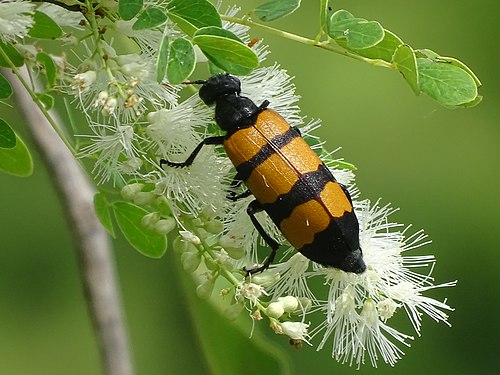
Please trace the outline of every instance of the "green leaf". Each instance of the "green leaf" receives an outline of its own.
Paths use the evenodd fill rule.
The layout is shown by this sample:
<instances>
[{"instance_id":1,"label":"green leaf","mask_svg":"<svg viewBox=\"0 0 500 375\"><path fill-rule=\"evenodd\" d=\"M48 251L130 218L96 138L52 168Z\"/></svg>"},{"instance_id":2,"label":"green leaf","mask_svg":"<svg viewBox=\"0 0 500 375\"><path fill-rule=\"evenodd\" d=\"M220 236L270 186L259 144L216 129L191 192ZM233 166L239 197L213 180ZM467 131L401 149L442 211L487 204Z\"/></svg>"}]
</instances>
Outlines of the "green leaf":
<instances>
[{"instance_id":1,"label":"green leaf","mask_svg":"<svg viewBox=\"0 0 500 375\"><path fill-rule=\"evenodd\" d=\"M161 83L165 77L168 63L169 53L169 39L167 35L165 35L162 40L160 46L156 64L156 79L158 83Z\"/></svg>"},{"instance_id":2,"label":"green leaf","mask_svg":"<svg viewBox=\"0 0 500 375\"><path fill-rule=\"evenodd\" d=\"M211 76L214 76L223 73L225 73L225 71L220 68L209 60L208 63L209 72Z\"/></svg>"},{"instance_id":3,"label":"green leaf","mask_svg":"<svg viewBox=\"0 0 500 375\"><path fill-rule=\"evenodd\" d=\"M173 0L168 3L168 16L172 21L178 25L180 29L188 35L193 36L197 29L208 26L215 26L222 27L220 16L216 8L207 0Z\"/></svg>"},{"instance_id":4,"label":"green leaf","mask_svg":"<svg viewBox=\"0 0 500 375\"><path fill-rule=\"evenodd\" d=\"M119 0L118 3L118 11L120 15L120 17L124 20L130 20L138 14L141 10L143 6L143 0Z\"/></svg>"},{"instance_id":5,"label":"green leaf","mask_svg":"<svg viewBox=\"0 0 500 375\"><path fill-rule=\"evenodd\" d=\"M194 69L195 65L195 54L193 46L190 41L182 38L177 38L171 43L170 47L167 71L167 76L169 83L176 84L183 82L190 76Z\"/></svg>"},{"instance_id":6,"label":"green leaf","mask_svg":"<svg viewBox=\"0 0 500 375\"><path fill-rule=\"evenodd\" d=\"M166 237L144 227L141 222L142 219L148 212L142 208L127 202L120 201L114 202L112 206L118 226L131 246L132 246L143 255L153 258L161 258L164 254L167 248L167 244Z\"/></svg>"},{"instance_id":7,"label":"green leaf","mask_svg":"<svg viewBox=\"0 0 500 375\"><path fill-rule=\"evenodd\" d=\"M421 91L425 93L436 100L441 104L445 106L460 106L475 101L478 95L476 82L470 74L457 66L447 63L424 58L417 58L417 64Z\"/></svg>"},{"instance_id":8,"label":"green leaf","mask_svg":"<svg viewBox=\"0 0 500 375\"><path fill-rule=\"evenodd\" d=\"M257 56L252 49L243 43L233 34L218 28L203 28L198 31L193 38L193 43L197 44L210 61L223 70L229 73L237 75L244 75L248 74L260 64Z\"/></svg>"},{"instance_id":9,"label":"green leaf","mask_svg":"<svg viewBox=\"0 0 500 375\"><path fill-rule=\"evenodd\" d=\"M149 29L158 26L162 24L167 20L167 16L162 10L158 8L153 7L144 10L140 15L137 20L132 27L133 30L140 30Z\"/></svg>"},{"instance_id":10,"label":"green leaf","mask_svg":"<svg viewBox=\"0 0 500 375\"><path fill-rule=\"evenodd\" d=\"M363 57L370 59L378 59L391 63L395 52L398 47L403 44L402 40L394 34L388 30L384 30L384 38L380 42L373 46L368 48L362 49L352 49L347 46L347 41L342 39L335 40L337 43L344 48Z\"/></svg>"},{"instance_id":11,"label":"green leaf","mask_svg":"<svg viewBox=\"0 0 500 375\"><path fill-rule=\"evenodd\" d=\"M33 27L29 30L28 34L32 37L42 39L56 39L62 36L63 32L59 25L50 17L44 13L39 11L35 11L33 17L34 23Z\"/></svg>"},{"instance_id":12,"label":"green leaf","mask_svg":"<svg viewBox=\"0 0 500 375\"><path fill-rule=\"evenodd\" d=\"M46 53L44 52L39 52L37 55L36 60L41 64L42 64L44 69L45 75L47 79L47 84L49 88L53 87L55 85L57 69L55 64L51 57Z\"/></svg>"},{"instance_id":13,"label":"green leaf","mask_svg":"<svg viewBox=\"0 0 500 375\"><path fill-rule=\"evenodd\" d=\"M38 100L43 104L45 109L47 110L52 109L55 103L55 100L53 96L49 94L45 93L38 93L37 95L36 93L37 100Z\"/></svg>"},{"instance_id":14,"label":"green leaf","mask_svg":"<svg viewBox=\"0 0 500 375\"><path fill-rule=\"evenodd\" d=\"M0 118L0 148L9 149L14 148L16 145L16 135L15 133L10 126L6 121Z\"/></svg>"},{"instance_id":15,"label":"green leaf","mask_svg":"<svg viewBox=\"0 0 500 375\"><path fill-rule=\"evenodd\" d=\"M110 211L110 205L108 201L103 193L97 193L94 197L93 202L96 215L103 226L113 238L116 238Z\"/></svg>"},{"instance_id":16,"label":"green leaf","mask_svg":"<svg viewBox=\"0 0 500 375\"><path fill-rule=\"evenodd\" d=\"M9 81L1 74L0 75L0 99L8 99L12 94L12 88L10 85Z\"/></svg>"},{"instance_id":17,"label":"green leaf","mask_svg":"<svg viewBox=\"0 0 500 375\"><path fill-rule=\"evenodd\" d=\"M403 76L412 89L416 95L419 95L420 91L417 68L415 53L409 45L404 44L399 46L394 55L393 61L397 68Z\"/></svg>"},{"instance_id":18,"label":"green leaf","mask_svg":"<svg viewBox=\"0 0 500 375\"><path fill-rule=\"evenodd\" d=\"M469 67L459 60L451 57L447 57L440 56L436 57L437 62L438 61L448 63L452 65L456 66L468 73L474 80L478 88L482 86L482 84L478 77L475 74Z\"/></svg>"},{"instance_id":19,"label":"green leaf","mask_svg":"<svg viewBox=\"0 0 500 375\"><path fill-rule=\"evenodd\" d=\"M301 0L270 0L270 1L263 3L255 8L254 12L259 19L266 22L275 20L286 16L292 13L300 7Z\"/></svg>"},{"instance_id":20,"label":"green leaf","mask_svg":"<svg viewBox=\"0 0 500 375\"><path fill-rule=\"evenodd\" d=\"M459 105L459 107L468 108L469 108L473 107L477 105L482 101L483 97L484 96L478 95L475 99L469 102Z\"/></svg>"},{"instance_id":21,"label":"green leaf","mask_svg":"<svg viewBox=\"0 0 500 375\"><path fill-rule=\"evenodd\" d=\"M328 30L329 36L335 39L346 39L347 43L347 47L355 49L362 49L372 47L384 39L384 30L378 22L374 21L370 21L360 18L355 18L348 12L344 10L339 10L331 15Z\"/></svg>"},{"instance_id":22,"label":"green leaf","mask_svg":"<svg viewBox=\"0 0 500 375\"><path fill-rule=\"evenodd\" d=\"M0 171L13 175L21 177L27 177L31 175L33 171L33 163L31 155L28 149L25 144L20 137L16 135L16 144L14 148L4 149L0 148Z\"/></svg>"},{"instance_id":23,"label":"green leaf","mask_svg":"<svg viewBox=\"0 0 500 375\"><path fill-rule=\"evenodd\" d=\"M15 47L9 43L5 43L1 41L0 42L0 47L3 51L8 57L15 67L20 67L24 65L24 59L23 57ZM0 56L0 66L5 67L11 67L9 63L2 57L4 56Z\"/></svg>"}]
</instances>

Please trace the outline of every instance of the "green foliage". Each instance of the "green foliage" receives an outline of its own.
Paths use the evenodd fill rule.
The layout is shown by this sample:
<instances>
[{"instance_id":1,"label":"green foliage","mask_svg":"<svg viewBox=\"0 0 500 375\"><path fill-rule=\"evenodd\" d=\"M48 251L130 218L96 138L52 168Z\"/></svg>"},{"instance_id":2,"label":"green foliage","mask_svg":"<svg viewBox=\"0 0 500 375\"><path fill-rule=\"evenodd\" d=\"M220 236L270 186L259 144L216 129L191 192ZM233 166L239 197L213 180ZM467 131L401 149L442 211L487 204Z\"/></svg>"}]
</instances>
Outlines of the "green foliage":
<instances>
[{"instance_id":1,"label":"green foliage","mask_svg":"<svg viewBox=\"0 0 500 375\"><path fill-rule=\"evenodd\" d=\"M0 99L8 99L12 94L12 88L10 85L10 84L6 78L1 74L0 75Z\"/></svg>"},{"instance_id":2,"label":"green foliage","mask_svg":"<svg viewBox=\"0 0 500 375\"><path fill-rule=\"evenodd\" d=\"M156 79L158 83L161 83L165 77L167 69L168 62L169 56L169 40L168 36L164 36L160 45L156 65Z\"/></svg>"},{"instance_id":3,"label":"green foliage","mask_svg":"<svg viewBox=\"0 0 500 375\"><path fill-rule=\"evenodd\" d=\"M460 106L475 101L478 95L476 82L473 77L460 67L443 61L420 58L417 61L420 84L420 90L436 100L442 105L451 107L456 106Z\"/></svg>"},{"instance_id":4,"label":"green foliage","mask_svg":"<svg viewBox=\"0 0 500 375\"><path fill-rule=\"evenodd\" d=\"M331 15L328 21L328 27L327 29L328 35L336 40L341 39L345 39L348 48L357 49L363 49L371 47L383 40L384 36L384 30L377 21L370 21L360 18L356 18L350 13L344 10L339 10Z\"/></svg>"},{"instance_id":5,"label":"green foliage","mask_svg":"<svg viewBox=\"0 0 500 375\"><path fill-rule=\"evenodd\" d=\"M407 82L416 94L419 95L420 91L419 82L419 77L417 73L417 66L416 57L414 52L410 46L403 44L396 49L393 58L393 62L398 70L399 70Z\"/></svg>"},{"instance_id":6,"label":"green foliage","mask_svg":"<svg viewBox=\"0 0 500 375\"><path fill-rule=\"evenodd\" d=\"M46 110L48 110L54 107L55 101L54 97L52 95L45 93L37 93L36 96L37 100L39 100L43 105Z\"/></svg>"},{"instance_id":7,"label":"green foliage","mask_svg":"<svg viewBox=\"0 0 500 375\"><path fill-rule=\"evenodd\" d=\"M158 8L153 7L144 10L139 16L136 22L133 24L132 29L137 30L149 29L155 27L162 25L167 20L167 16L162 10Z\"/></svg>"},{"instance_id":8,"label":"green foliage","mask_svg":"<svg viewBox=\"0 0 500 375\"><path fill-rule=\"evenodd\" d=\"M254 9L254 13L260 20L265 21L272 21L286 16L292 13L297 10L300 6L301 0L270 0L260 5Z\"/></svg>"},{"instance_id":9,"label":"green foliage","mask_svg":"<svg viewBox=\"0 0 500 375\"><path fill-rule=\"evenodd\" d=\"M113 224L111 216L110 204L103 193L97 193L94 197L93 204L94 202L94 208L97 216L99 220L103 226L113 238L117 238L116 237Z\"/></svg>"},{"instance_id":10,"label":"green foliage","mask_svg":"<svg viewBox=\"0 0 500 375\"><path fill-rule=\"evenodd\" d=\"M193 46L190 41L183 38L176 38L171 44L168 56L167 76L170 83L177 84L183 82L190 76L194 69L195 65L195 54Z\"/></svg>"},{"instance_id":11,"label":"green foliage","mask_svg":"<svg viewBox=\"0 0 500 375\"><path fill-rule=\"evenodd\" d=\"M325 12L326 19L323 23L329 36L334 39L328 42L338 45L353 55L365 59L366 62L378 65L377 60L381 60L400 72L417 96L421 92L430 96L445 107L472 106L480 102L481 98L478 94L478 89L481 84L479 80L467 66L456 59L440 57L437 53L426 49L414 51L411 47L393 33L382 28L378 23L374 23L355 17L346 10L339 10L330 15Z\"/></svg>"},{"instance_id":12,"label":"green foliage","mask_svg":"<svg viewBox=\"0 0 500 375\"><path fill-rule=\"evenodd\" d=\"M36 57L36 61L40 63L43 68L44 73L47 81L47 88L51 88L55 85L56 79L57 69L55 64L51 57L45 52L39 52Z\"/></svg>"},{"instance_id":13,"label":"green foliage","mask_svg":"<svg viewBox=\"0 0 500 375\"><path fill-rule=\"evenodd\" d=\"M118 226L129 244L142 254L151 258L161 258L167 249L167 241L165 236L143 226L142 219L148 212L142 208L131 203L119 201L112 204L114 213Z\"/></svg>"},{"instance_id":14,"label":"green foliage","mask_svg":"<svg viewBox=\"0 0 500 375\"><path fill-rule=\"evenodd\" d=\"M120 16L123 20L130 20L138 14L141 10L143 6L143 0L119 0L118 3L118 9Z\"/></svg>"},{"instance_id":15,"label":"green foliage","mask_svg":"<svg viewBox=\"0 0 500 375\"><path fill-rule=\"evenodd\" d=\"M20 177L27 177L31 175L33 171L33 163L31 155L25 144L17 134L16 137L15 146L11 148L0 148L0 171Z\"/></svg>"},{"instance_id":16,"label":"green foliage","mask_svg":"<svg viewBox=\"0 0 500 375\"><path fill-rule=\"evenodd\" d=\"M13 148L16 144L16 136L14 132L7 122L4 120L0 118L0 148L9 149Z\"/></svg>"},{"instance_id":17,"label":"green foliage","mask_svg":"<svg viewBox=\"0 0 500 375\"><path fill-rule=\"evenodd\" d=\"M216 8L207 0L173 0L168 3L168 17L185 33L189 36L193 36L197 29L209 26L222 26L220 16Z\"/></svg>"},{"instance_id":18,"label":"green foliage","mask_svg":"<svg viewBox=\"0 0 500 375\"><path fill-rule=\"evenodd\" d=\"M35 11L33 19L34 19L34 23L33 27L29 31L29 35L34 38L43 39L56 39L61 37L63 33L59 25L51 18L43 12Z\"/></svg>"},{"instance_id":19,"label":"green foliage","mask_svg":"<svg viewBox=\"0 0 500 375\"><path fill-rule=\"evenodd\" d=\"M24 65L24 58L15 47L11 44L0 41L0 48L2 51L8 58L12 64L16 67L20 67ZM10 68L11 64L4 57L0 52L0 67L6 67Z\"/></svg>"},{"instance_id":20,"label":"green foliage","mask_svg":"<svg viewBox=\"0 0 500 375\"><path fill-rule=\"evenodd\" d=\"M221 69L229 73L237 75L244 75L248 74L259 65L258 58L254 51L242 42L233 33L218 27L205 27L196 31L193 38L193 42L199 46L202 51L212 63Z\"/></svg>"}]
</instances>

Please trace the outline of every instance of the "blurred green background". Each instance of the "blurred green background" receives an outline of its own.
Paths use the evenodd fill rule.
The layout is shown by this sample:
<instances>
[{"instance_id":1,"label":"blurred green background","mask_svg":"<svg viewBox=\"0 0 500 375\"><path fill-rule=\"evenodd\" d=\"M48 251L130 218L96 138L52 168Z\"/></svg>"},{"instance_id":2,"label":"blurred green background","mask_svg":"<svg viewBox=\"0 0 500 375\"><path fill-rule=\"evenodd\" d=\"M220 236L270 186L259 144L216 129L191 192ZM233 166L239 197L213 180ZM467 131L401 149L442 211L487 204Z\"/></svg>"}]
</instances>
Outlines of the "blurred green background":
<instances>
[{"instance_id":1,"label":"blurred green background","mask_svg":"<svg viewBox=\"0 0 500 375\"><path fill-rule=\"evenodd\" d=\"M416 48L430 48L445 56L453 56L467 63L483 82L484 102L472 109L446 110L426 97L416 97L396 72L371 66L253 30L252 36L263 37L273 52L267 61L278 61L295 79L303 115L324 120L319 132L330 150L342 145L341 155L358 167L357 182L363 197L400 207L393 220L424 229L434 242L416 253L434 254L438 261L434 274L437 283L458 279L458 287L433 292L433 297L447 300L456 309L450 316L451 328L424 318L422 333L395 368L382 364L375 371L367 363L358 373L381 374L498 374L500 294L497 289L500 272L500 254L498 242L500 231L500 128L499 53L497 16L500 5L492 0L470 2L442 1L404 2L392 0L366 1L335 1L334 7L347 9L357 16L378 21ZM72 241L56 195L42 163L36 158L35 174L26 180L0 174L1 217L0 286L0 374L100 374L98 353L82 292ZM269 333L267 327L257 325L253 339L248 338L251 327L245 317L243 324L233 325L217 315L211 306L193 296L194 287L178 271L179 258L170 252L160 261L145 259L120 239L116 244L115 251L137 374L274 374L278 373L351 374L357 370L331 360L329 349L318 352L306 345L299 353L289 346L286 339ZM301 11L274 25L311 37L316 34L317 1L304 1ZM257 1L239 1L244 10L250 10ZM401 318L399 329L411 334L411 327Z\"/></svg>"}]
</instances>

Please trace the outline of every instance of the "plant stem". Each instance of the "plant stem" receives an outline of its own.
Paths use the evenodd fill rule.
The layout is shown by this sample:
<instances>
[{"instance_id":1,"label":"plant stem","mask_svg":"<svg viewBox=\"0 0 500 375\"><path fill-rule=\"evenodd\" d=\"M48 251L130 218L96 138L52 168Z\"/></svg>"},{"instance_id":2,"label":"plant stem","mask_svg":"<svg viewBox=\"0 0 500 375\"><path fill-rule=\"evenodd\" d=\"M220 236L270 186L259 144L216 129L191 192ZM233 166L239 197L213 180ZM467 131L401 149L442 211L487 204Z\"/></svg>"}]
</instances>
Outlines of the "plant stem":
<instances>
[{"instance_id":1,"label":"plant stem","mask_svg":"<svg viewBox=\"0 0 500 375\"><path fill-rule=\"evenodd\" d=\"M231 22L251 27L259 28L271 34L285 38L293 41L327 50L327 51L339 54L347 57L373 65L388 68L394 68L393 65L385 61L377 59L375 60L369 59L350 52L342 47L332 44L328 41L322 42L316 39L311 39L294 34L258 23L252 21L248 18L240 18L221 15L221 19Z\"/></svg>"},{"instance_id":2,"label":"plant stem","mask_svg":"<svg viewBox=\"0 0 500 375\"><path fill-rule=\"evenodd\" d=\"M16 70L15 75L5 69L1 72L9 79L14 91L19 112L25 116L27 125L51 175L52 180L69 220L76 246L85 296L94 327L101 354L103 375L133 375L132 359L128 343L112 254L107 234L95 215L93 204L94 189L71 153L55 131L58 127L51 116L48 120L45 109L33 105L32 93L26 86L26 72L24 68Z\"/></svg>"}]
</instances>

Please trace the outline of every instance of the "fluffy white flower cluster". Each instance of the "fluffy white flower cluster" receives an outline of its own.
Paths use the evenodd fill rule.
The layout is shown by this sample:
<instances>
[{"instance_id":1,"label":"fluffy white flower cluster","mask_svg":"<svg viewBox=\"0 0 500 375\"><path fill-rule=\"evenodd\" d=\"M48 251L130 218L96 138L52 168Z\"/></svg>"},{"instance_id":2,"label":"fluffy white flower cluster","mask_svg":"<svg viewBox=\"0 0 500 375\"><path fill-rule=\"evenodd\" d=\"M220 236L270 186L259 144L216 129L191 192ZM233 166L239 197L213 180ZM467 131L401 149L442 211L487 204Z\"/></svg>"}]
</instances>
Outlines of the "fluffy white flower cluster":
<instances>
[{"instance_id":1,"label":"fluffy white flower cluster","mask_svg":"<svg viewBox=\"0 0 500 375\"><path fill-rule=\"evenodd\" d=\"M245 211L251 197L233 202L225 199L234 175L234 169L220 149L210 146L204 147L190 168L160 167L158 160L184 161L201 140L210 135L221 135L220 130L213 125L213 113L195 94L179 103L177 93L182 88L156 82L154 63L162 33L149 30L143 33L132 29L126 21L115 26L122 32L137 41L143 53L133 55L117 53L111 44L101 39L95 40L96 45L88 46L88 57L75 69L69 89L78 99L93 132L81 155L95 157L94 172L99 181L136 179L142 183L134 194L147 193L146 205L158 196L164 198L181 230L178 242L189 244L191 251L182 257L187 269L194 270L199 267L201 259L205 259L204 280L198 289L199 295L208 296L214 287L214 278L223 275L233 283L235 304L232 311L241 311L245 303L256 321L267 315L275 332L287 335L291 340L309 342L319 338L318 350L331 341L332 355L337 360L359 366L368 359L375 367L379 359L392 365L402 356L401 345L407 345L412 338L387 324L400 309L406 312L418 335L423 314L447 324L448 305L423 295L430 289L455 285L451 283L434 285L431 275L435 259L431 256L411 256L406 253L429 242L421 231L407 237L408 230L390 221L389 216L393 211L390 207L358 200L359 193L353 185L354 174L323 150L320 143L309 133L320 124L316 120L305 124L297 105L297 98L290 76L276 65L258 68L249 76L241 77L243 94L258 103L265 100L293 126L300 126L303 136L317 144L317 149L339 182L349 187L360 226L360 241L367 270L359 275L317 265L290 249L285 256L262 275L253 275L251 282L243 280L238 270L245 266L251 268L258 262L259 237ZM284 239L271 221L263 213L259 218L268 233L282 244ZM313 315L324 317L322 323L309 331L308 318ZM246 29L235 25L224 25L246 41ZM171 231L172 221L162 221L157 213L150 217ZM321 292L309 287L315 280L327 287ZM264 47L257 47L261 60L268 54ZM26 29L1 34L22 36ZM29 7L10 18L20 20ZM146 192L140 191L146 184L151 188ZM0 5L0 20L5 9Z\"/></svg>"}]
</instances>

